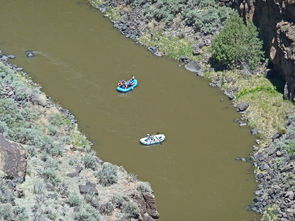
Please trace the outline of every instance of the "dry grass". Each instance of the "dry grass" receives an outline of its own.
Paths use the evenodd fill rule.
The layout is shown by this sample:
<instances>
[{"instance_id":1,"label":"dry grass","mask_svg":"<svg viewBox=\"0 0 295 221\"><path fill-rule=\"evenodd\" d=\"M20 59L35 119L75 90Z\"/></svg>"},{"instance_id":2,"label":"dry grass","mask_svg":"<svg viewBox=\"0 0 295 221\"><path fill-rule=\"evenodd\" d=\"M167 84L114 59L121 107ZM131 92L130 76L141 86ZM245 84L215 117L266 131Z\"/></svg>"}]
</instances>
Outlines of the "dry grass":
<instances>
[{"instance_id":1,"label":"dry grass","mask_svg":"<svg viewBox=\"0 0 295 221\"><path fill-rule=\"evenodd\" d=\"M283 99L283 95L279 93L270 81L266 78L260 75L244 75L239 71L231 71L217 72L212 71L204 73L208 79L213 81L218 79L224 89L235 89L236 103L246 102L250 105L245 115L246 118L250 127L256 128L260 131L262 140L268 141L275 133L283 131L288 114L295 111L292 102Z\"/></svg>"}]
</instances>

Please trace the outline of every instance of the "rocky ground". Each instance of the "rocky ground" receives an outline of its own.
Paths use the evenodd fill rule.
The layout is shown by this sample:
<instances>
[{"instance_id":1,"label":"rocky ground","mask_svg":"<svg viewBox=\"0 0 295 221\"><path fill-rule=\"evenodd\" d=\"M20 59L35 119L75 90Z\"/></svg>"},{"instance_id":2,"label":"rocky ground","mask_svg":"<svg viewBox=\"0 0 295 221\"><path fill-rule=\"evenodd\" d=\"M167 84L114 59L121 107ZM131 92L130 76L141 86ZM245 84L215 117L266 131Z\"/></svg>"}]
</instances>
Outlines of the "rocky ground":
<instances>
[{"instance_id":1,"label":"rocky ground","mask_svg":"<svg viewBox=\"0 0 295 221\"><path fill-rule=\"evenodd\" d=\"M149 183L138 181L135 176L127 173L123 168L100 160L91 148L91 143L78 129L77 123L73 115L50 100L20 67L8 63L9 59L16 58L12 55L8 55L1 52L0 57L0 160L0 220L60 220L96 220L152 220L160 218L155 206L155 199Z\"/></svg>"},{"instance_id":2,"label":"rocky ground","mask_svg":"<svg viewBox=\"0 0 295 221\"><path fill-rule=\"evenodd\" d=\"M257 212L264 213L263 220L282 220L286 221L295 220L295 115L290 115L287 124L285 133L281 136L277 136L273 138L274 142L266 148L262 148L260 149L254 148L254 153L252 157L255 167L255 176L258 183L258 187L255 193L256 196L253 201L252 209Z\"/></svg>"},{"instance_id":3,"label":"rocky ground","mask_svg":"<svg viewBox=\"0 0 295 221\"><path fill-rule=\"evenodd\" d=\"M256 137L256 144L253 148L253 155L249 158L255 168L254 172L258 185L251 207L254 211L263 214L262 220L295 220L295 212L294 208L295 202L294 193L295 175L295 132L294 115L295 109L292 103L283 99L283 94L279 92L267 77L271 75L272 70L268 69L268 64L262 64L256 71L250 71L246 67L241 70L223 71L215 71L210 64L210 45L215 33L222 28L223 23L232 10L222 6L239 2L223 0L219 6L217 1L206 1L197 5L197 1L183 0L172 2L167 1L113 0L89 0L90 3L112 21L115 27L125 36L148 48L150 52L157 56L166 55L177 60L188 70L208 79L210 86L220 88L241 114L241 119L237 120L240 126L250 126L252 135ZM157 9L155 14L151 13L152 9ZM245 157L238 160L247 161ZM208 18L208 14L215 16ZM195 15L200 14L202 18ZM263 1L264 6L267 2Z\"/></svg>"}]
</instances>

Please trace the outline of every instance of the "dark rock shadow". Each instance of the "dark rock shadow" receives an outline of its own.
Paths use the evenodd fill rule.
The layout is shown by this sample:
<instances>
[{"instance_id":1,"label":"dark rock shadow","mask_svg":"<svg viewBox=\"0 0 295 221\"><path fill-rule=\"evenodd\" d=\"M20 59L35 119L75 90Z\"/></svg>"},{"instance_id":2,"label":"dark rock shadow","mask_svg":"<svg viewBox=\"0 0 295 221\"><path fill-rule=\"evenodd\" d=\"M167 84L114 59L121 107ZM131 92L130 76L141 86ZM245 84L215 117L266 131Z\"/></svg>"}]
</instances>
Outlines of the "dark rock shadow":
<instances>
[{"instance_id":1,"label":"dark rock shadow","mask_svg":"<svg viewBox=\"0 0 295 221\"><path fill-rule=\"evenodd\" d=\"M277 91L283 94L284 94L284 89L285 81L283 77L279 72L279 71L274 68L272 64L268 65L268 70L265 74L265 77L276 87Z\"/></svg>"},{"instance_id":2,"label":"dark rock shadow","mask_svg":"<svg viewBox=\"0 0 295 221\"><path fill-rule=\"evenodd\" d=\"M215 58L210 57L208 61L208 62L210 65L212 69L213 67L214 71L223 71L227 69L227 66L223 65L221 65L217 62L213 59Z\"/></svg>"}]
</instances>

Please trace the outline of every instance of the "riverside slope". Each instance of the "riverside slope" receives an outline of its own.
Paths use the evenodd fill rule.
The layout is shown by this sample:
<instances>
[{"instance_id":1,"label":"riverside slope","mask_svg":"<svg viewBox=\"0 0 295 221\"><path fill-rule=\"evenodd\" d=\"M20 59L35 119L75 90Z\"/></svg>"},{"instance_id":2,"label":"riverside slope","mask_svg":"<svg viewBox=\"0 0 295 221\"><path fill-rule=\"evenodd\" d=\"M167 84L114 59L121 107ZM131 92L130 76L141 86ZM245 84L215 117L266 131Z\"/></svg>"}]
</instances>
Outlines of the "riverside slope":
<instances>
[{"instance_id":1,"label":"riverside slope","mask_svg":"<svg viewBox=\"0 0 295 221\"><path fill-rule=\"evenodd\" d=\"M0 140L0 155L1 159L0 172L0 220L128 220L132 219L141 220L153 220L159 218L159 214L156 209L154 196L149 184L137 180L134 175L130 175L121 167L100 160L91 148L91 142L78 130L78 126L74 116L50 100L21 68L7 62L16 56L1 53L0 58L0 129L1 133Z\"/></svg>"},{"instance_id":2,"label":"riverside slope","mask_svg":"<svg viewBox=\"0 0 295 221\"><path fill-rule=\"evenodd\" d=\"M252 127L251 133L257 137L257 145L252 148L254 152L251 161L255 167L254 171L258 187L251 208L257 212L263 214L262 220L291 220L295 219L294 188L294 137L295 132L294 123L294 105L283 100L282 95L275 91L272 85L261 73L267 70L263 67L252 76L247 70L233 72L213 72L207 64L210 55L206 49L211 43L212 36L204 35L194 32L191 28L184 25L177 26L173 25L165 30L161 23L154 20L148 20L144 15L145 9L135 4L135 7L130 1L118 0L110 0L104 1L90 0L90 3L111 19L115 27L119 29L122 34L147 47L154 55L158 56L169 55L169 50L165 51L165 47L162 47L160 40L152 45L150 41L141 41L146 35L155 35L152 30L162 31L167 38L183 33L184 36L195 42L195 46L191 49L191 54L183 52L183 56L173 57L185 64L189 64L197 67L193 71L200 76L204 76L211 81L210 86L221 88L242 114L240 126L248 125ZM259 88L265 87L266 84L273 92L274 96L257 90ZM200 61L203 70L200 70L200 65L191 59ZM193 55L201 55L200 57L194 58ZM292 94L288 89L288 97ZM162 36L156 36L155 38L161 39ZM288 114L290 120L285 120ZM169 42L175 45L174 41Z\"/></svg>"}]
</instances>

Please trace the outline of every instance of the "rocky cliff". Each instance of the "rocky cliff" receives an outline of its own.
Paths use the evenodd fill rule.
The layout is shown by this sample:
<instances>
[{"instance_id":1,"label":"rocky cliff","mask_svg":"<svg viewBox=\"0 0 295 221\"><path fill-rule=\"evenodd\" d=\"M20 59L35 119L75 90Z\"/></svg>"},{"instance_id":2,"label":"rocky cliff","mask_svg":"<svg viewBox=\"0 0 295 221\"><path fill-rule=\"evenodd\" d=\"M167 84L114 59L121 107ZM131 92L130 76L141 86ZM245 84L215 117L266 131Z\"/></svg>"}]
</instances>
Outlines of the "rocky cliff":
<instances>
[{"instance_id":1,"label":"rocky cliff","mask_svg":"<svg viewBox=\"0 0 295 221\"><path fill-rule=\"evenodd\" d=\"M285 98L295 100L295 0L233 0L229 1L222 1L230 4L239 10L240 14L246 19L254 22L254 24L258 27L261 36L264 42L267 57L269 58L275 71L283 76L285 81L284 94Z\"/></svg>"}]
</instances>

